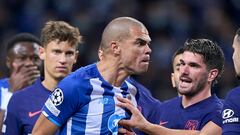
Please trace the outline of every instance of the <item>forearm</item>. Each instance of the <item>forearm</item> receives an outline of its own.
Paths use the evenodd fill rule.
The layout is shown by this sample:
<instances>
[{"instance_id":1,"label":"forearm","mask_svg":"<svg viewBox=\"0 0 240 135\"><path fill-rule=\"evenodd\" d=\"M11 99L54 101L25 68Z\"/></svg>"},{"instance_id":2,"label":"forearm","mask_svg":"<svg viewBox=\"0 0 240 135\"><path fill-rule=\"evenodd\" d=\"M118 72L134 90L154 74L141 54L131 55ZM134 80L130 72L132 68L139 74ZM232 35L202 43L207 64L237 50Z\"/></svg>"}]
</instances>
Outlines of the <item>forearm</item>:
<instances>
[{"instance_id":1,"label":"forearm","mask_svg":"<svg viewBox=\"0 0 240 135\"><path fill-rule=\"evenodd\" d=\"M148 123L143 129L142 127L142 131L148 134L155 135L198 135L199 133L199 131L193 130L178 130L166 128L162 126L154 124Z\"/></svg>"}]
</instances>

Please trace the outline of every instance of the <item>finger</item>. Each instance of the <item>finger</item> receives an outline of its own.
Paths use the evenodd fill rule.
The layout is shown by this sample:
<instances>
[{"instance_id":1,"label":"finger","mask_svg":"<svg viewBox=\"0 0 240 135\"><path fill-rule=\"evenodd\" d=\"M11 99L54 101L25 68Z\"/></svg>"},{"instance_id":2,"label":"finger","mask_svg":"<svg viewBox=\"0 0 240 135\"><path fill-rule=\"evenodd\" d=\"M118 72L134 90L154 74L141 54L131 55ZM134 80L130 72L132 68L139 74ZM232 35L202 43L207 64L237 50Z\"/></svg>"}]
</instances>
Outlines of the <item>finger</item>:
<instances>
[{"instance_id":1,"label":"finger","mask_svg":"<svg viewBox=\"0 0 240 135\"><path fill-rule=\"evenodd\" d=\"M119 128L118 130L118 134L119 133L126 135L136 135L132 130L128 130L123 128Z\"/></svg>"},{"instance_id":2,"label":"finger","mask_svg":"<svg viewBox=\"0 0 240 135\"><path fill-rule=\"evenodd\" d=\"M128 98L123 98L118 96L117 98L120 102L132 104L131 100L127 99Z\"/></svg>"},{"instance_id":3,"label":"finger","mask_svg":"<svg viewBox=\"0 0 240 135\"><path fill-rule=\"evenodd\" d=\"M119 127L118 132L123 134L127 133L126 129L122 128L120 128Z\"/></svg>"},{"instance_id":4,"label":"finger","mask_svg":"<svg viewBox=\"0 0 240 135\"><path fill-rule=\"evenodd\" d=\"M125 127L125 129L131 130L131 129L127 127L131 126L131 123L129 123L129 120L125 120L123 119L119 121L118 124L124 127Z\"/></svg>"},{"instance_id":5,"label":"finger","mask_svg":"<svg viewBox=\"0 0 240 135\"><path fill-rule=\"evenodd\" d=\"M128 103L124 103L120 102L116 104L117 106L128 109L132 114L135 108L134 106Z\"/></svg>"},{"instance_id":6,"label":"finger","mask_svg":"<svg viewBox=\"0 0 240 135\"><path fill-rule=\"evenodd\" d=\"M19 64L15 62L12 63L13 68L12 73L15 74L19 72L20 72L20 70L25 66L23 64Z\"/></svg>"},{"instance_id":7,"label":"finger","mask_svg":"<svg viewBox=\"0 0 240 135\"><path fill-rule=\"evenodd\" d=\"M20 69L22 70L18 71L21 72L23 74L32 73L37 71L40 72L37 66L22 66L24 67Z\"/></svg>"}]
</instances>

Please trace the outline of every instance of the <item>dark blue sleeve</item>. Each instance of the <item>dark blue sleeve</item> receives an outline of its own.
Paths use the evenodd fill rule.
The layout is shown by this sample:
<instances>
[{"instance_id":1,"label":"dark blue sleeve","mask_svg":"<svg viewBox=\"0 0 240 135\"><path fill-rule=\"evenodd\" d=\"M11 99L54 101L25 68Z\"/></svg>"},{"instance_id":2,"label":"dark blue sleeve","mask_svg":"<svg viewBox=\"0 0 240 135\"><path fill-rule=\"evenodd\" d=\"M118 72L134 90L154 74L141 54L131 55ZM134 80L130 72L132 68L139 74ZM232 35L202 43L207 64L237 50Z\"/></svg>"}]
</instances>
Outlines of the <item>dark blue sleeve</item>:
<instances>
[{"instance_id":1,"label":"dark blue sleeve","mask_svg":"<svg viewBox=\"0 0 240 135\"><path fill-rule=\"evenodd\" d=\"M237 87L228 94L224 102L224 104L222 114L222 120L223 126L222 124L223 135L231 135L240 134L240 106L239 102L240 98L240 88L238 87Z\"/></svg>"},{"instance_id":2,"label":"dark blue sleeve","mask_svg":"<svg viewBox=\"0 0 240 135\"><path fill-rule=\"evenodd\" d=\"M6 118L4 122L3 128L2 129L2 133L5 135L20 135L21 133L21 122L19 120L18 107L16 106L20 105L17 103L20 102L16 100L15 95L14 93L10 100L7 108Z\"/></svg>"}]
</instances>

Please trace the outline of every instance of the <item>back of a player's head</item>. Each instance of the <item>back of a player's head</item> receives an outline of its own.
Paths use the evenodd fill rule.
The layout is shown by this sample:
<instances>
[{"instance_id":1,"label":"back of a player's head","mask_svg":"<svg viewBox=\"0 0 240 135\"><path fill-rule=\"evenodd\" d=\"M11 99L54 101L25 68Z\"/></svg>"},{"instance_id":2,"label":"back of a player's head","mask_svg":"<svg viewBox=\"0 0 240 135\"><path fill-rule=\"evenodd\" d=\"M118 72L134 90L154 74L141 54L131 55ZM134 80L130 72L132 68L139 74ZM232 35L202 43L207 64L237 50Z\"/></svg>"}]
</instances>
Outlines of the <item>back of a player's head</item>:
<instances>
[{"instance_id":1,"label":"back of a player's head","mask_svg":"<svg viewBox=\"0 0 240 135\"><path fill-rule=\"evenodd\" d=\"M66 41L70 43L70 45L75 46L77 47L80 42L81 44L81 36L78 28L72 26L66 22L62 21L48 21L45 25L41 32L41 42L43 47L44 47L48 46L46 45L53 41L63 42Z\"/></svg>"},{"instance_id":2,"label":"back of a player's head","mask_svg":"<svg viewBox=\"0 0 240 135\"><path fill-rule=\"evenodd\" d=\"M218 75L215 80L219 78L222 74L224 70L224 63L225 59L224 54L220 46L219 46L215 43L208 39L190 39L186 41L184 47L184 51L188 51L199 54L203 56L204 62L209 70L214 69L218 69L219 74Z\"/></svg>"},{"instance_id":3,"label":"back of a player's head","mask_svg":"<svg viewBox=\"0 0 240 135\"><path fill-rule=\"evenodd\" d=\"M129 17L118 17L110 22L105 28L102 35L102 41L101 39L100 49L104 51L107 49L108 49L110 42L115 41L121 41L128 38L130 35L130 29L134 27L144 28L146 29L144 25L139 21L133 18Z\"/></svg>"},{"instance_id":4,"label":"back of a player's head","mask_svg":"<svg viewBox=\"0 0 240 135\"><path fill-rule=\"evenodd\" d=\"M40 39L33 35L29 33L21 33L19 34L18 34L14 36L7 41L7 53L9 53L14 46L18 43L23 42L31 42L36 43L40 45Z\"/></svg>"}]
</instances>

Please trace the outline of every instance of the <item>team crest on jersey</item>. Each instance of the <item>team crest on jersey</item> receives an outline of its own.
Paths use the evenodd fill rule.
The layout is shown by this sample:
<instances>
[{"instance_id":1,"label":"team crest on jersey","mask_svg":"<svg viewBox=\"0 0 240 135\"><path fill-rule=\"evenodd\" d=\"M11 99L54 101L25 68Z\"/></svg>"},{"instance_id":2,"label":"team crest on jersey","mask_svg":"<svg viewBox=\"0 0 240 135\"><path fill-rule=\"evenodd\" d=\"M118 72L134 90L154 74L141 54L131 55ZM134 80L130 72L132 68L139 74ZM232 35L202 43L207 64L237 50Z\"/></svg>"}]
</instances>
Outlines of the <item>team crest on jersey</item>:
<instances>
[{"instance_id":1,"label":"team crest on jersey","mask_svg":"<svg viewBox=\"0 0 240 135\"><path fill-rule=\"evenodd\" d=\"M222 111L223 124L230 123L234 123L239 122L239 118L235 116L234 115L234 111L230 109L224 109L223 113Z\"/></svg>"},{"instance_id":2,"label":"team crest on jersey","mask_svg":"<svg viewBox=\"0 0 240 135\"><path fill-rule=\"evenodd\" d=\"M122 119L126 117L121 115L115 114L113 114L109 117L108 122L108 129L111 131L113 135L117 135L118 133L118 122Z\"/></svg>"},{"instance_id":3,"label":"team crest on jersey","mask_svg":"<svg viewBox=\"0 0 240 135\"><path fill-rule=\"evenodd\" d=\"M198 126L199 122L196 120L189 120L186 122L185 129L192 130L196 130Z\"/></svg>"},{"instance_id":4,"label":"team crest on jersey","mask_svg":"<svg viewBox=\"0 0 240 135\"><path fill-rule=\"evenodd\" d=\"M57 88L58 89L55 89L51 96L51 100L54 105L57 106L61 104L63 102L64 98L63 93L61 89Z\"/></svg>"}]
</instances>

